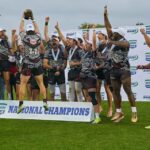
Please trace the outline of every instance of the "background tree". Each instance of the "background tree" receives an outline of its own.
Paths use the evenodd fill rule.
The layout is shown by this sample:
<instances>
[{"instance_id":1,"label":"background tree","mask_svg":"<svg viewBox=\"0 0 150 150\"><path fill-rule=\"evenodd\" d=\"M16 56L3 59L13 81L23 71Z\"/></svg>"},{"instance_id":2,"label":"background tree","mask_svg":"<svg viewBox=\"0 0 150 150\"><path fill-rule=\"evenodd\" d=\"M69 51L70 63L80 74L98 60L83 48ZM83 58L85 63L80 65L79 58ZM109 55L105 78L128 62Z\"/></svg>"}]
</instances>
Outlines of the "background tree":
<instances>
[{"instance_id":1,"label":"background tree","mask_svg":"<svg viewBox=\"0 0 150 150\"><path fill-rule=\"evenodd\" d=\"M93 28L94 25L95 27L96 28L104 28L105 26L101 24L88 23L84 23L82 24L77 28L82 29L89 29Z\"/></svg>"}]
</instances>

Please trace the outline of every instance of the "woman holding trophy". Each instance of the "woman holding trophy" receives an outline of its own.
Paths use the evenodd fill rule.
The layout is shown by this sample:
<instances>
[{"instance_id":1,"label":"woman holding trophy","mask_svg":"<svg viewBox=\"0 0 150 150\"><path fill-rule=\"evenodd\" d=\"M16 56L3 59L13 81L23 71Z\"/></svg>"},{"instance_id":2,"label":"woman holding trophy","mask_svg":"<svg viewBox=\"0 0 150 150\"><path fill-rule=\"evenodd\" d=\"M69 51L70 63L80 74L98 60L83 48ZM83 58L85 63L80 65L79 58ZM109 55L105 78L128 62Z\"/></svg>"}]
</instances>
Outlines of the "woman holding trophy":
<instances>
[{"instance_id":1,"label":"woman holding trophy","mask_svg":"<svg viewBox=\"0 0 150 150\"><path fill-rule=\"evenodd\" d=\"M43 72L42 61L40 57L40 52L45 49L44 48L41 37L40 35L38 26L35 20L34 19L32 11L29 9L27 9L23 14L20 24L20 28L19 30L22 43L25 49L24 55L25 55L24 57L20 80L21 80L20 86L19 97L20 103L19 101L19 106L18 113L22 112L23 108L24 110L23 100L25 95L25 91L27 83L31 76L32 75L33 75L40 89L40 92L43 97L43 106L45 109L46 112L48 110L48 106L46 98L46 91L45 87L43 83ZM25 29L24 25L25 20L31 20L32 22L31 24L27 24Z\"/></svg>"}]
</instances>

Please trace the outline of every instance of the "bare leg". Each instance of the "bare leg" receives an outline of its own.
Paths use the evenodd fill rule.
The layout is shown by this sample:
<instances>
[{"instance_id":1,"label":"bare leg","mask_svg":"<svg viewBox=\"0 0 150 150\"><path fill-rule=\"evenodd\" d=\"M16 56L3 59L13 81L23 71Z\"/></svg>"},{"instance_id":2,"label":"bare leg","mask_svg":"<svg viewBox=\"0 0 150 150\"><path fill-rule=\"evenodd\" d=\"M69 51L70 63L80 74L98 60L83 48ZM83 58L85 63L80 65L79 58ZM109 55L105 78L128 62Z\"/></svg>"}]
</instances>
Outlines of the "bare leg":
<instances>
[{"instance_id":1,"label":"bare leg","mask_svg":"<svg viewBox=\"0 0 150 150\"><path fill-rule=\"evenodd\" d=\"M112 110L113 112L112 107L112 95L111 91L109 87L109 85L105 84L105 90L107 95L108 103L108 108L109 106L108 110L107 117L111 117L112 115Z\"/></svg>"},{"instance_id":2,"label":"bare leg","mask_svg":"<svg viewBox=\"0 0 150 150\"><path fill-rule=\"evenodd\" d=\"M46 91L43 81L43 75L37 75L39 76L35 76L35 80L36 80L38 85L40 89L40 93L42 96L42 98L46 100Z\"/></svg>"},{"instance_id":3,"label":"bare leg","mask_svg":"<svg viewBox=\"0 0 150 150\"><path fill-rule=\"evenodd\" d=\"M97 80L96 91L96 93L97 101L100 106L100 112L104 111L103 110L102 106L102 102L101 91L102 80Z\"/></svg>"},{"instance_id":4,"label":"bare leg","mask_svg":"<svg viewBox=\"0 0 150 150\"><path fill-rule=\"evenodd\" d=\"M19 95L19 100L22 101L23 101L23 100L25 96L26 86L28 81L30 77L31 76L27 76L21 75L20 81L21 80L20 84Z\"/></svg>"},{"instance_id":5,"label":"bare leg","mask_svg":"<svg viewBox=\"0 0 150 150\"><path fill-rule=\"evenodd\" d=\"M10 80L10 74L7 70L7 72L3 72L4 79L5 83L8 96L8 99L11 99L11 93Z\"/></svg>"}]
</instances>

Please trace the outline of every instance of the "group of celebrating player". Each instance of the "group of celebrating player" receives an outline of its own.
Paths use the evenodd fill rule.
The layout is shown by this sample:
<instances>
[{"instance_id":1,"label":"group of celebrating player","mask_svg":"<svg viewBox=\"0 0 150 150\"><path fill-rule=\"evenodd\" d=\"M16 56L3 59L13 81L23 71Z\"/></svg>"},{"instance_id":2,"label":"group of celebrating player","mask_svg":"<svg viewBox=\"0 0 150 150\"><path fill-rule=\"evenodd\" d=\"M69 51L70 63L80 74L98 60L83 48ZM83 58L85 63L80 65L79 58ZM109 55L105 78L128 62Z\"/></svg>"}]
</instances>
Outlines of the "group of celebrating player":
<instances>
[{"instance_id":1,"label":"group of celebrating player","mask_svg":"<svg viewBox=\"0 0 150 150\"><path fill-rule=\"evenodd\" d=\"M20 23L19 34L17 36L16 30L12 30L11 47L10 45L4 29L0 28L0 71L5 83L9 99L11 99L10 80L11 71L10 66L14 65L16 69L12 69L15 75L15 81L16 96L19 101L18 115L24 108L23 100L27 91L30 99L35 100L39 99L39 95L41 95L43 99L43 106L46 112L49 108L47 101L49 100L54 100L55 94L55 86L58 85L60 90L62 101L67 101L66 94L66 84L65 70L68 63L69 67L68 75L69 93L68 101L72 102L75 101L83 102L83 97L86 102L92 102L94 107L95 117L94 124L97 124L101 122L100 113L102 111L101 102L101 94L100 94L102 82L103 81L108 100L108 110L107 117L113 117L110 119L114 122L120 122L124 117L121 107L121 86L122 86L128 97L131 107L132 114L130 121L134 123L138 121L136 105L135 104L135 99L131 89L131 81L130 64L128 60L128 55L130 47L129 42L124 38L125 34L122 28L112 29L108 16L107 7L104 8L104 21L106 29L96 33L95 29L93 29L93 34L92 41L88 39L87 34L82 35L74 34L68 34L64 36L60 28L58 22L55 27L57 34L53 35L50 38L48 33L49 17L45 17L44 38L46 39L42 40L37 23L34 18L33 13L30 18L32 22L31 24L27 24L25 29L25 17L24 12ZM141 31L148 45L150 45L150 41L143 28ZM139 64L138 69L149 68L150 66L148 65L143 66ZM114 100L115 112L113 116L112 99ZM48 83L50 86L50 99L48 97Z\"/></svg>"}]
</instances>

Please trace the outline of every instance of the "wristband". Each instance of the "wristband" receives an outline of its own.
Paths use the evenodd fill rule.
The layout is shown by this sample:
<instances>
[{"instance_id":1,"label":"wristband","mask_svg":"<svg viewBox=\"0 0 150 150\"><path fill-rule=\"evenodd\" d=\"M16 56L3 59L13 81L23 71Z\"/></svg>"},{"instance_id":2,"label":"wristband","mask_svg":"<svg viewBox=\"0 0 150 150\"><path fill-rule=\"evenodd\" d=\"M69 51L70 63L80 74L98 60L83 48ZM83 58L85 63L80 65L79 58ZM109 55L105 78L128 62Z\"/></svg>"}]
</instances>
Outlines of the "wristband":
<instances>
[{"instance_id":1,"label":"wristband","mask_svg":"<svg viewBox=\"0 0 150 150\"><path fill-rule=\"evenodd\" d=\"M36 22L36 20L32 20L32 22Z\"/></svg>"}]
</instances>

